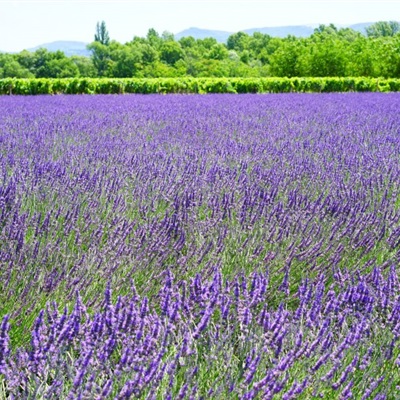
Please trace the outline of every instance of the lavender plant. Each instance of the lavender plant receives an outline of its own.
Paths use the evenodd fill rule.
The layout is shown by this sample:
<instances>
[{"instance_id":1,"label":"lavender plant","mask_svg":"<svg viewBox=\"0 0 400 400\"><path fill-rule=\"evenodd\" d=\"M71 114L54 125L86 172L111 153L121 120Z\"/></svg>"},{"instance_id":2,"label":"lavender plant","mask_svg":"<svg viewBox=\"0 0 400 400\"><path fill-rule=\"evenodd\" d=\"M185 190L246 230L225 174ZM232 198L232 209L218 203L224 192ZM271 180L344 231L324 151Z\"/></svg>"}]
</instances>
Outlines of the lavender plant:
<instances>
[{"instance_id":1,"label":"lavender plant","mask_svg":"<svg viewBox=\"0 0 400 400\"><path fill-rule=\"evenodd\" d=\"M399 394L400 285L398 272L400 235L400 187L398 94L371 93L314 95L110 96L2 97L0 105L0 399L23 399L236 398L240 399L355 398L396 398Z\"/></svg>"}]
</instances>

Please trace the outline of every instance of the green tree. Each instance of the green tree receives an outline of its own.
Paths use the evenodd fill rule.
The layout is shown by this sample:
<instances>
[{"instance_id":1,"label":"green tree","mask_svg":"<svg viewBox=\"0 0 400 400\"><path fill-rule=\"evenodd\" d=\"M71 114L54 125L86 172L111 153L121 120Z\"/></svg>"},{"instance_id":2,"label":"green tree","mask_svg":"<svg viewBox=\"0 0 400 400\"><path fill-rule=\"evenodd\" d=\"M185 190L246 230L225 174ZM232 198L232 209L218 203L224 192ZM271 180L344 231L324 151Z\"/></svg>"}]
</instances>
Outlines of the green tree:
<instances>
[{"instance_id":1,"label":"green tree","mask_svg":"<svg viewBox=\"0 0 400 400\"><path fill-rule=\"evenodd\" d=\"M184 54L185 61L188 63L195 62L207 56L204 54L208 52L201 43L201 40L196 40L190 36L186 37L180 39L178 43L180 44Z\"/></svg>"},{"instance_id":2,"label":"green tree","mask_svg":"<svg viewBox=\"0 0 400 400\"><path fill-rule=\"evenodd\" d=\"M365 38L366 37L359 32L358 32L350 28L341 28L338 32L338 36L342 39L348 42L353 42L361 38Z\"/></svg>"},{"instance_id":3,"label":"green tree","mask_svg":"<svg viewBox=\"0 0 400 400\"><path fill-rule=\"evenodd\" d=\"M24 50L19 53L15 55L15 59L17 60L20 65L27 69L32 73L34 74L35 72L35 58L34 53L30 52L26 50Z\"/></svg>"},{"instance_id":4,"label":"green tree","mask_svg":"<svg viewBox=\"0 0 400 400\"><path fill-rule=\"evenodd\" d=\"M188 37L183 37L178 41L183 49L187 49L196 47L196 39L192 36L186 36Z\"/></svg>"},{"instance_id":5,"label":"green tree","mask_svg":"<svg viewBox=\"0 0 400 400\"><path fill-rule=\"evenodd\" d=\"M168 31L164 31L162 34L162 40L165 42L171 42L175 41L174 34Z\"/></svg>"},{"instance_id":6,"label":"green tree","mask_svg":"<svg viewBox=\"0 0 400 400\"><path fill-rule=\"evenodd\" d=\"M66 56L60 51L54 52L50 52L46 49L44 48L40 48L34 52L33 55L33 69L34 67L36 77L45 77L46 71L46 65L50 60L59 59L60 59Z\"/></svg>"},{"instance_id":7,"label":"green tree","mask_svg":"<svg viewBox=\"0 0 400 400\"><path fill-rule=\"evenodd\" d=\"M38 78L47 78L45 77L53 78L72 77L79 76L79 70L74 62L63 53L62 51L50 52L46 49L40 48L30 55L26 52L22 52L16 58Z\"/></svg>"},{"instance_id":8,"label":"green tree","mask_svg":"<svg viewBox=\"0 0 400 400\"><path fill-rule=\"evenodd\" d=\"M372 40L367 38L360 34L357 39L351 42L348 48L347 55L346 70L345 75L350 76L368 76L370 77L377 76L377 64L376 66L377 56L375 46L371 46Z\"/></svg>"},{"instance_id":9,"label":"green tree","mask_svg":"<svg viewBox=\"0 0 400 400\"><path fill-rule=\"evenodd\" d=\"M23 66L17 61L13 55L7 54L0 54L0 78L14 77L17 78L32 78L34 77L33 73Z\"/></svg>"},{"instance_id":10,"label":"green tree","mask_svg":"<svg viewBox=\"0 0 400 400\"><path fill-rule=\"evenodd\" d=\"M267 49L271 39L271 36L258 32L254 32L252 37L250 37L247 50L249 50L250 54L250 58L260 60L264 64L268 62L269 56Z\"/></svg>"},{"instance_id":11,"label":"green tree","mask_svg":"<svg viewBox=\"0 0 400 400\"><path fill-rule=\"evenodd\" d=\"M373 24L365 29L368 37L374 37L372 38L393 36L400 32L400 23L395 21L380 21L374 24Z\"/></svg>"},{"instance_id":12,"label":"green tree","mask_svg":"<svg viewBox=\"0 0 400 400\"><path fill-rule=\"evenodd\" d=\"M208 56L209 59L218 60L222 60L227 59L229 54L227 49L226 46L220 43L216 43L211 47L209 51Z\"/></svg>"},{"instance_id":13,"label":"green tree","mask_svg":"<svg viewBox=\"0 0 400 400\"><path fill-rule=\"evenodd\" d=\"M98 41L94 41L86 47L92 52L91 56L93 64L96 70L99 77L106 76L109 65L111 60L110 57L110 51L109 46L103 44Z\"/></svg>"},{"instance_id":14,"label":"green tree","mask_svg":"<svg viewBox=\"0 0 400 400\"><path fill-rule=\"evenodd\" d=\"M210 59L199 59L194 65L194 73L191 74L197 77L223 77L229 75L229 69L227 65L218 60Z\"/></svg>"},{"instance_id":15,"label":"green tree","mask_svg":"<svg viewBox=\"0 0 400 400\"><path fill-rule=\"evenodd\" d=\"M61 78L74 77L79 76L79 70L77 66L70 58L65 57L63 58L55 58L50 60L42 67L38 69L37 73L37 77Z\"/></svg>"},{"instance_id":16,"label":"green tree","mask_svg":"<svg viewBox=\"0 0 400 400\"><path fill-rule=\"evenodd\" d=\"M198 39L196 42L197 46L198 46L203 49L204 52L209 51L214 45L218 44L217 40L216 39L211 37L209 37L202 39Z\"/></svg>"},{"instance_id":17,"label":"green tree","mask_svg":"<svg viewBox=\"0 0 400 400\"><path fill-rule=\"evenodd\" d=\"M264 64L270 64L270 60L272 55L279 49L282 44L284 39L275 37L271 37L270 39L266 40L265 44L259 48L254 56L254 58L255 58L259 60Z\"/></svg>"},{"instance_id":18,"label":"green tree","mask_svg":"<svg viewBox=\"0 0 400 400\"><path fill-rule=\"evenodd\" d=\"M114 77L131 77L135 76L140 75L139 71L141 71L143 67L142 53L141 52L139 46L135 46L123 45L114 41L110 46L110 59L108 75Z\"/></svg>"},{"instance_id":19,"label":"green tree","mask_svg":"<svg viewBox=\"0 0 400 400\"><path fill-rule=\"evenodd\" d=\"M241 52L247 48L250 41L250 36L247 34L243 32L238 32L229 36L227 42L227 46L228 50L233 50Z\"/></svg>"},{"instance_id":20,"label":"green tree","mask_svg":"<svg viewBox=\"0 0 400 400\"><path fill-rule=\"evenodd\" d=\"M96 27L96 32L94 37L94 41L97 42L101 43L103 45L109 45L110 41L110 39L109 34L104 21L99 22L101 23L97 22Z\"/></svg>"},{"instance_id":21,"label":"green tree","mask_svg":"<svg viewBox=\"0 0 400 400\"><path fill-rule=\"evenodd\" d=\"M79 76L84 77L95 77L97 74L96 70L94 66L91 58L83 56L71 56L70 58L73 63L77 66L79 72Z\"/></svg>"},{"instance_id":22,"label":"green tree","mask_svg":"<svg viewBox=\"0 0 400 400\"><path fill-rule=\"evenodd\" d=\"M159 60L159 55L157 51L150 45L146 43L139 46L138 47L138 48L142 55L142 61L144 65L148 65L154 63Z\"/></svg>"},{"instance_id":23,"label":"green tree","mask_svg":"<svg viewBox=\"0 0 400 400\"><path fill-rule=\"evenodd\" d=\"M154 49L158 50L161 46L163 42L162 38L160 36L156 30L152 28L150 28L147 33L146 38L148 42Z\"/></svg>"},{"instance_id":24,"label":"green tree","mask_svg":"<svg viewBox=\"0 0 400 400\"><path fill-rule=\"evenodd\" d=\"M240 60L245 64L249 64L250 60L250 53L247 49L243 51L242 51L240 55Z\"/></svg>"},{"instance_id":25,"label":"green tree","mask_svg":"<svg viewBox=\"0 0 400 400\"><path fill-rule=\"evenodd\" d=\"M270 71L273 76L286 77L292 77L301 76L299 59L300 59L304 51L303 47L300 40L294 37L289 37L282 40L280 46L271 55L269 59L270 67Z\"/></svg>"},{"instance_id":26,"label":"green tree","mask_svg":"<svg viewBox=\"0 0 400 400\"><path fill-rule=\"evenodd\" d=\"M224 62L224 65L228 72L225 76L232 77L256 77L260 76L260 72L258 68L255 68L240 61L229 60Z\"/></svg>"},{"instance_id":27,"label":"green tree","mask_svg":"<svg viewBox=\"0 0 400 400\"><path fill-rule=\"evenodd\" d=\"M332 24L328 26L322 25L314 31L314 34L306 40L307 44L302 52L299 64L301 63L300 74L304 76L311 76L318 77L331 76L333 77L346 75L346 64L348 61L347 51L348 47L346 43L338 34L336 27Z\"/></svg>"},{"instance_id":28,"label":"green tree","mask_svg":"<svg viewBox=\"0 0 400 400\"><path fill-rule=\"evenodd\" d=\"M154 78L163 77L175 77L177 76L177 72L175 68L164 63L159 61L157 61L152 64L145 67L144 66L143 73L142 71L144 77Z\"/></svg>"},{"instance_id":29,"label":"green tree","mask_svg":"<svg viewBox=\"0 0 400 400\"><path fill-rule=\"evenodd\" d=\"M375 59L374 61L376 76L381 77L387 78L396 77L400 77L400 35L396 35L394 38L388 37L381 37L373 39L373 46L371 42L371 46L374 50Z\"/></svg>"},{"instance_id":30,"label":"green tree","mask_svg":"<svg viewBox=\"0 0 400 400\"><path fill-rule=\"evenodd\" d=\"M314 29L314 35L320 34L331 35L335 35L339 32L334 24L325 25L320 23L319 27Z\"/></svg>"},{"instance_id":31,"label":"green tree","mask_svg":"<svg viewBox=\"0 0 400 400\"><path fill-rule=\"evenodd\" d=\"M96 30L94 38L94 42L90 43L86 48L91 51L92 62L97 72L97 76L101 77L106 76L111 62L110 55L109 44L110 46L110 38L104 21L96 23Z\"/></svg>"},{"instance_id":32,"label":"green tree","mask_svg":"<svg viewBox=\"0 0 400 400\"><path fill-rule=\"evenodd\" d=\"M162 44L160 51L160 59L169 65L172 65L176 63L176 62L184 57L184 53L181 46L179 42L171 41L167 41Z\"/></svg>"}]
</instances>

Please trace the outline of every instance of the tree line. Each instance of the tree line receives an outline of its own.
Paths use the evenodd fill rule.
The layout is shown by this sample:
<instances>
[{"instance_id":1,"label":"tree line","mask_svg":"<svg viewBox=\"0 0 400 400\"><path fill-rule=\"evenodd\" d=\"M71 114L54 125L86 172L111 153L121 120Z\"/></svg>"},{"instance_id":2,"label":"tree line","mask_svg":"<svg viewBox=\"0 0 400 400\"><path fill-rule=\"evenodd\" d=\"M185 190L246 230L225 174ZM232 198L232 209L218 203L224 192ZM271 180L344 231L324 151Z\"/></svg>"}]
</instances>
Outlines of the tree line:
<instances>
[{"instance_id":1,"label":"tree line","mask_svg":"<svg viewBox=\"0 0 400 400\"><path fill-rule=\"evenodd\" d=\"M176 77L190 76L195 77L340 77L352 76L393 78L400 77L400 24L396 22L378 22L367 28L365 35L348 28L338 28L334 25L320 25L310 37L302 38L291 36L280 38L256 32L252 36L242 32L233 33L224 44L213 38L197 39L190 36L176 40L173 34L166 32L160 34L154 29L150 29L145 37L136 36L130 41L124 44L111 40L104 21L97 24L94 41L88 45L91 57L77 56L68 57L61 51L51 52L41 48L34 52L24 51L16 54L0 53L0 78L14 77L21 78L107 77L120 78L136 77L141 78Z\"/></svg>"}]
</instances>

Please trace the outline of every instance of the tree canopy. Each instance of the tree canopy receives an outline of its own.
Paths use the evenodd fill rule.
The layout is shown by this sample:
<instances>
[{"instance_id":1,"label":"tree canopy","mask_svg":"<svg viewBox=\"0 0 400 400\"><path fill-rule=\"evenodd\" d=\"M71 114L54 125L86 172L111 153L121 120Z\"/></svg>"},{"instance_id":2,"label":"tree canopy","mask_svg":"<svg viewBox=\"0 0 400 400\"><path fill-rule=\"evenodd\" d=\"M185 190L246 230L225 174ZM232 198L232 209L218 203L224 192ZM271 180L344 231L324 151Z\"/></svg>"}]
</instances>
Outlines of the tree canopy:
<instances>
[{"instance_id":1,"label":"tree canopy","mask_svg":"<svg viewBox=\"0 0 400 400\"><path fill-rule=\"evenodd\" d=\"M109 33L108 33L105 22L103 20L102 22L98 22L96 26L96 31L94 39L95 42L98 42L104 45L108 45L110 41Z\"/></svg>"},{"instance_id":2,"label":"tree canopy","mask_svg":"<svg viewBox=\"0 0 400 400\"><path fill-rule=\"evenodd\" d=\"M291 36L280 38L256 32L252 35L242 32L233 33L224 44L213 38L197 39L190 36L176 40L171 32L158 33L155 29L150 29L145 37L134 36L131 41L123 44L111 39L104 21L97 23L93 42L88 45L91 57L78 56L68 57L62 52L50 52L44 49L40 49L34 52L23 51L16 54L0 54L0 78L11 77L115 77L174 77L183 76L206 77L265 77L269 76L286 77L360 76L373 77L400 77L400 24L393 21L376 23L368 27L365 35L348 28L338 28L332 24L319 26L310 37L302 38Z\"/></svg>"}]
</instances>

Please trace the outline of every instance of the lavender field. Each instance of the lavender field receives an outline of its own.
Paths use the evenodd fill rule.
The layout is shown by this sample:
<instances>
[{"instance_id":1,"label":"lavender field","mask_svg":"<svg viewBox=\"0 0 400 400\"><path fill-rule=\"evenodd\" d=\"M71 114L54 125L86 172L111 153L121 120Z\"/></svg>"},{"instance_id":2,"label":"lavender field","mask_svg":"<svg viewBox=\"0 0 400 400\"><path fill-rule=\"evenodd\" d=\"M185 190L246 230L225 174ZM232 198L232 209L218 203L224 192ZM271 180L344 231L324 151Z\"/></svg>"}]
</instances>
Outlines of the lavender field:
<instances>
[{"instance_id":1,"label":"lavender field","mask_svg":"<svg viewBox=\"0 0 400 400\"><path fill-rule=\"evenodd\" d=\"M0 97L0 399L313 399L400 399L400 112L400 94L349 93L345 94L50 96Z\"/></svg>"}]
</instances>

